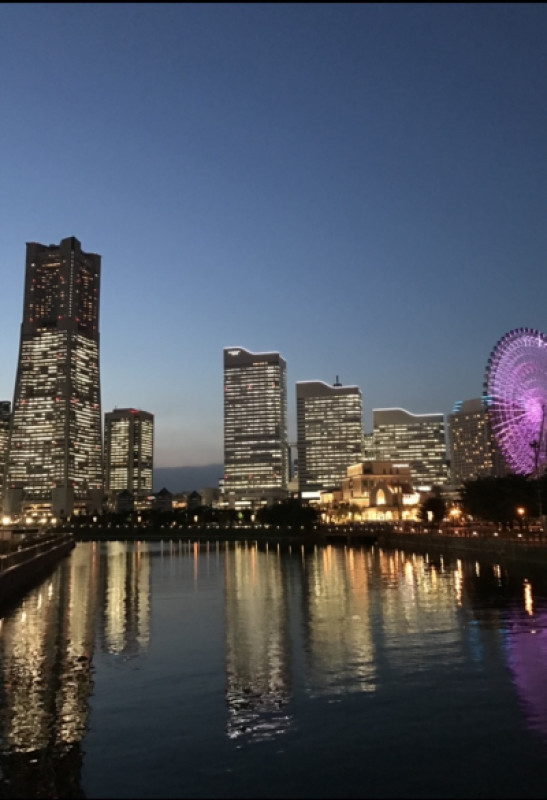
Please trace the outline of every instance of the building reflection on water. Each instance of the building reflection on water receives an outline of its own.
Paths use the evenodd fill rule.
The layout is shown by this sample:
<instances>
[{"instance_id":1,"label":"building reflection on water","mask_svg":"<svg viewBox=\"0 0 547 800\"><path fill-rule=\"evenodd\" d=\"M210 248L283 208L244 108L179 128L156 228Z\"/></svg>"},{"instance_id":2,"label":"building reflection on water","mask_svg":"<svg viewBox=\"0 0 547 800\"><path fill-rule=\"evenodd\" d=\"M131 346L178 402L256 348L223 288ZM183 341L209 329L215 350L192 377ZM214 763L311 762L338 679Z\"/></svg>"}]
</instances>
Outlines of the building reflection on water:
<instances>
[{"instance_id":1,"label":"building reflection on water","mask_svg":"<svg viewBox=\"0 0 547 800\"><path fill-rule=\"evenodd\" d=\"M275 738L296 727L295 696L334 698L351 693L373 694L391 682L417 681L427 669L435 670L439 664L481 663L494 658L505 668L508 663L529 726L547 736L547 682L543 681L547 657L547 608L535 596L547 598L547 590L529 578L524 581L496 564L491 565L370 548L316 547L280 551L278 546L227 544L215 547L218 577L208 573L207 586L224 594L227 736L239 744ZM182 580L192 580L193 592L201 591L198 566L210 553L194 543L180 543L166 551L162 543L80 543L43 585L32 591L0 623L0 786L5 797L81 796L82 743L88 723L93 657L134 659L151 648L152 563L169 558L174 566L186 565L189 569L160 571L174 598Z\"/></svg>"},{"instance_id":2,"label":"building reflection on water","mask_svg":"<svg viewBox=\"0 0 547 800\"><path fill-rule=\"evenodd\" d=\"M375 692L381 679L384 683L397 673L424 669L427 662L422 643L426 635L434 637L436 649L431 658L446 656L460 643L462 632L457 618L463 583L460 565L448 570L420 556L408 556L401 552L383 552L379 549L321 548L280 556L279 550L259 547L256 543L225 550L226 669L227 676L228 736L234 738L260 739L284 733L292 724L290 676L299 670L294 663L297 651L302 648L304 669L301 679L309 696L330 696L355 692Z\"/></svg>"},{"instance_id":3,"label":"building reflection on water","mask_svg":"<svg viewBox=\"0 0 547 800\"><path fill-rule=\"evenodd\" d=\"M82 796L79 779L81 763L80 743L84 734L88 710L88 697L92 688L91 663L93 644L93 618L96 599L97 556L96 547L92 551L76 548L69 559L41 586L27 595L18 609L3 620L0 644L2 702L0 712L2 786L5 797L28 797Z\"/></svg>"},{"instance_id":4,"label":"building reflection on water","mask_svg":"<svg viewBox=\"0 0 547 800\"><path fill-rule=\"evenodd\" d=\"M309 686L311 694L337 694L355 690L364 691L374 691L376 684L375 646L371 631L369 581L372 555L370 551L326 547L314 551L313 557L307 560L304 575L307 637L308 675Z\"/></svg>"},{"instance_id":5,"label":"building reflection on water","mask_svg":"<svg viewBox=\"0 0 547 800\"><path fill-rule=\"evenodd\" d=\"M104 618L104 641L109 652L133 652L148 645L149 635L150 571L146 543L135 547L120 543L101 555L99 543L80 543L43 584L27 594L18 608L0 621L0 760L2 797L83 797L80 784L81 742L86 730L92 681L91 669L97 617Z\"/></svg>"},{"instance_id":6,"label":"building reflection on water","mask_svg":"<svg viewBox=\"0 0 547 800\"><path fill-rule=\"evenodd\" d=\"M104 619L101 628L103 632L103 646L109 653L122 654L127 657L135 656L148 646L150 634L150 572L149 545L145 542L137 542L133 548L125 542L114 541L106 543L106 567L104 573L104 603L100 604L104 612Z\"/></svg>"},{"instance_id":7,"label":"building reflection on water","mask_svg":"<svg viewBox=\"0 0 547 800\"><path fill-rule=\"evenodd\" d=\"M488 565L372 548L316 548L289 558L255 544L226 551L225 577L228 737L259 739L284 733L293 724L291 676L299 670L294 663L299 646L303 651L304 672L299 676L309 696L333 696L357 692L371 693L391 681L417 681L426 669L437 670L440 664L456 666L466 659L479 665L487 653L497 652L501 664L508 658L514 672L516 688L527 708L530 725L547 732L547 683L542 680L547 659L547 612L540 618L534 615L532 583L525 581L520 594L499 564ZM508 613L526 619L526 639L508 632L504 619ZM298 578L294 580L295 565L299 565Z\"/></svg>"},{"instance_id":8,"label":"building reflection on water","mask_svg":"<svg viewBox=\"0 0 547 800\"><path fill-rule=\"evenodd\" d=\"M286 711L290 692L289 680L290 644L288 632L289 608L285 575L278 552L259 552L257 546L238 545L225 552L226 677L226 693L228 708L227 734L230 738L245 737L257 740L270 738L284 732L291 724L291 715Z\"/></svg>"},{"instance_id":9,"label":"building reflection on water","mask_svg":"<svg viewBox=\"0 0 547 800\"><path fill-rule=\"evenodd\" d=\"M547 662L547 610L543 609L536 611L534 602L533 587L530 580L525 579L522 586L525 611L514 609L510 617L510 634L507 646L509 664L513 673L515 685L529 726L547 737L547 682L545 678Z\"/></svg>"}]
</instances>

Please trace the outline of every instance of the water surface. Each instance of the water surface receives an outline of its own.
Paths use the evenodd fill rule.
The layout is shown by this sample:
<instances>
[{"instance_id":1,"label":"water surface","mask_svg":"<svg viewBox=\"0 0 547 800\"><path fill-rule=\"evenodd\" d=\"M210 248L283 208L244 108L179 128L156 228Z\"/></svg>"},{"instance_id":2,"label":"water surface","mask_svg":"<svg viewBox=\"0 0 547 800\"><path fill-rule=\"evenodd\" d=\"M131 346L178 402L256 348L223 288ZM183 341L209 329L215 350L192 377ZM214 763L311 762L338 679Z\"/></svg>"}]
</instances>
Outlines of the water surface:
<instances>
[{"instance_id":1,"label":"water surface","mask_svg":"<svg viewBox=\"0 0 547 800\"><path fill-rule=\"evenodd\" d=\"M281 548L254 544L164 542L79 543L69 557L1 621L0 638L0 783L4 797L544 797L547 789L547 581L540 570L361 547Z\"/></svg>"}]
</instances>

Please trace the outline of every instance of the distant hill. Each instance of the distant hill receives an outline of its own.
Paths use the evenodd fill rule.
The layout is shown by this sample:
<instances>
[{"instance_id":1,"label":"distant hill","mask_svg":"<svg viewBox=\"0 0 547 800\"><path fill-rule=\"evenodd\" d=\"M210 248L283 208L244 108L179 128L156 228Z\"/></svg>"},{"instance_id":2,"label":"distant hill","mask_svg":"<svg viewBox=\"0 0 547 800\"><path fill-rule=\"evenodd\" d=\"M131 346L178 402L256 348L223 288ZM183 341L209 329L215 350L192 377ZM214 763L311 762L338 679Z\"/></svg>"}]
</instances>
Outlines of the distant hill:
<instances>
[{"instance_id":1,"label":"distant hill","mask_svg":"<svg viewBox=\"0 0 547 800\"><path fill-rule=\"evenodd\" d=\"M211 464L206 466L186 467L158 468L154 469L153 487L155 492L159 491L164 488L173 493L177 493L189 491L198 491L203 488L218 487L219 480L223 478L223 464Z\"/></svg>"}]
</instances>

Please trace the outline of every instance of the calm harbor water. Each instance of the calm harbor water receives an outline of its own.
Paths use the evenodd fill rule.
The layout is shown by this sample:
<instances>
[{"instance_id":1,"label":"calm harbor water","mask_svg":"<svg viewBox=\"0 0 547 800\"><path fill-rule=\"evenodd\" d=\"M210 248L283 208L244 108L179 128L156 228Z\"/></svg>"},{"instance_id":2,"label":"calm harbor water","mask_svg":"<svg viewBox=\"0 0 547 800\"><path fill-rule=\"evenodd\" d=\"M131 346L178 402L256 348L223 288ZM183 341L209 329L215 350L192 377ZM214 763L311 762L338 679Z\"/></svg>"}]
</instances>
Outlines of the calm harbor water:
<instances>
[{"instance_id":1,"label":"calm harbor water","mask_svg":"<svg viewBox=\"0 0 547 800\"><path fill-rule=\"evenodd\" d=\"M81 542L67 559L2 620L0 630L0 792L3 797L171 798L186 797L545 797L547 790L547 575L524 568L361 547L280 548L243 544L167 542Z\"/></svg>"}]
</instances>

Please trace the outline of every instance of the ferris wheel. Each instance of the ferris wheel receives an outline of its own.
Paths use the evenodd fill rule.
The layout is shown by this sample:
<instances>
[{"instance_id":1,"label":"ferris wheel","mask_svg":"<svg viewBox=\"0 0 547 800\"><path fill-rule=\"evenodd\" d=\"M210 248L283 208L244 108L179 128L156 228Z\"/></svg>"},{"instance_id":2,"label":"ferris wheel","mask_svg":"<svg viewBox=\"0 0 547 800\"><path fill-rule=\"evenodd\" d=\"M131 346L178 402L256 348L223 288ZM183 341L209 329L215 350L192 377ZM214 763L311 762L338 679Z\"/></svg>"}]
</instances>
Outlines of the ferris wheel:
<instances>
[{"instance_id":1,"label":"ferris wheel","mask_svg":"<svg viewBox=\"0 0 547 800\"><path fill-rule=\"evenodd\" d=\"M546 440L547 415L547 337L539 331L528 328L513 329L499 340L493 350L487 364L484 387L493 434L509 468L516 474L538 474L547 462Z\"/></svg>"}]
</instances>

